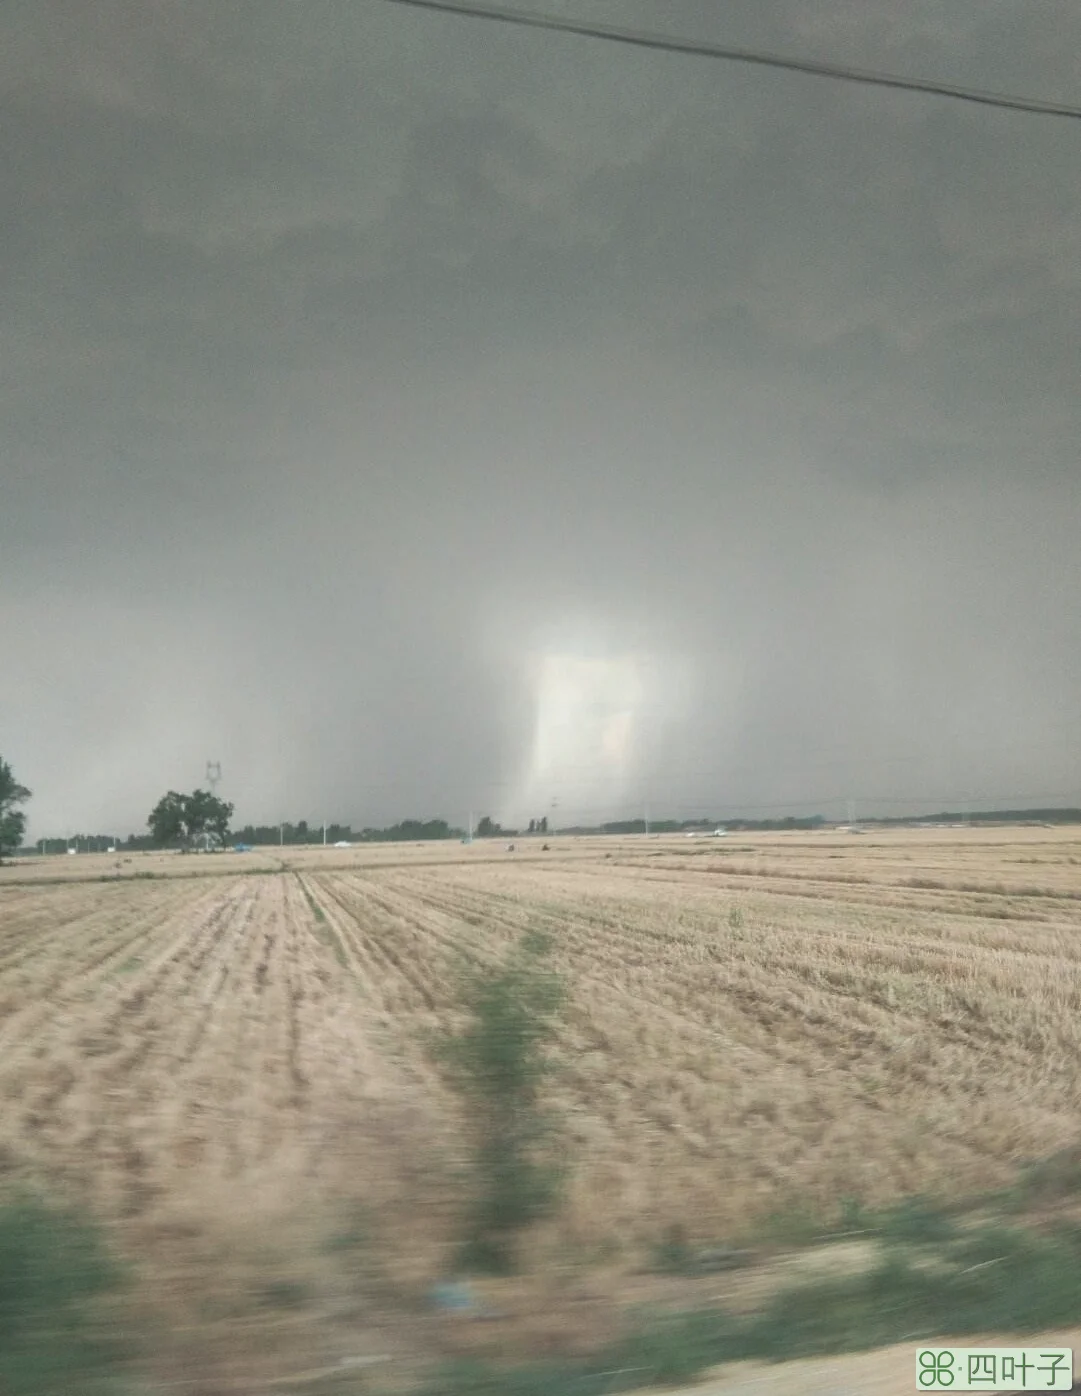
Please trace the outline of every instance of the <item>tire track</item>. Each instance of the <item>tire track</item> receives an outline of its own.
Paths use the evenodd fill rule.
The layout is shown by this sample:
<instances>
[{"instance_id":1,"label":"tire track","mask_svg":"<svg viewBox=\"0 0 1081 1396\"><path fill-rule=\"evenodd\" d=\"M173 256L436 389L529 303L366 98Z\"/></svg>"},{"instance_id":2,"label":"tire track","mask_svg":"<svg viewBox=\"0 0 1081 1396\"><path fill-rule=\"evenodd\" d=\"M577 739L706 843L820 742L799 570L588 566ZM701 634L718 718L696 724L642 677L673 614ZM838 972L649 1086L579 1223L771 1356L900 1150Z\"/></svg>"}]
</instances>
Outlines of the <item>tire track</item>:
<instances>
[{"instance_id":1,"label":"tire track","mask_svg":"<svg viewBox=\"0 0 1081 1396\"><path fill-rule=\"evenodd\" d=\"M393 1011L410 1010L417 999L430 1011L435 1005L431 992L421 976L409 968L399 948L387 943L390 935L406 926L405 921L395 918L394 910L366 883L359 892L347 883L328 886L322 878L318 883L325 904L328 900L348 922L340 928L353 947L358 960L365 964L367 982L373 984L397 983L399 987L392 1000L385 989L377 990L383 1007ZM379 934L380 923L371 913L373 907L384 914L383 934Z\"/></svg>"}]
</instances>

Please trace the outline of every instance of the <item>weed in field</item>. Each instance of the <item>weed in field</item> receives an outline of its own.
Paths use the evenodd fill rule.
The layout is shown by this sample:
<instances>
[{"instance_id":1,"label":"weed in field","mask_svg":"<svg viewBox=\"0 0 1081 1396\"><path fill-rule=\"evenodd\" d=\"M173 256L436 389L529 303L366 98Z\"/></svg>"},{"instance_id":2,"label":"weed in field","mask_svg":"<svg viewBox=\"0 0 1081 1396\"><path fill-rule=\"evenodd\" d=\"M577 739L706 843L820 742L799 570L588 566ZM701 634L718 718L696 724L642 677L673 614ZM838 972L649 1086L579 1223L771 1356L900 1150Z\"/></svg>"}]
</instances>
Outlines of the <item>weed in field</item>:
<instances>
[{"instance_id":1,"label":"weed in field","mask_svg":"<svg viewBox=\"0 0 1081 1396\"><path fill-rule=\"evenodd\" d=\"M563 1170L556 1158L553 1122L540 1104L540 1091L553 1069L548 1050L565 996L561 981L539 963L550 947L546 937L528 932L502 970L468 967L459 970L459 998L471 1021L461 1032L432 1039L432 1045L465 1102L472 1147L476 1190L468 1236L457 1259L462 1269L506 1273L514 1268L513 1239L517 1232L553 1209L560 1190Z\"/></svg>"},{"instance_id":2,"label":"weed in field","mask_svg":"<svg viewBox=\"0 0 1081 1396\"><path fill-rule=\"evenodd\" d=\"M851 1196L841 1197L838 1218L838 1229L841 1234L857 1232L861 1232L870 1225L869 1217L864 1205L859 1198Z\"/></svg>"},{"instance_id":3,"label":"weed in field","mask_svg":"<svg viewBox=\"0 0 1081 1396\"><path fill-rule=\"evenodd\" d=\"M372 1225L370 1213L366 1207L358 1206L351 1210L343 1221L343 1225L326 1236L321 1247L324 1253L331 1254L356 1251L369 1245L372 1239Z\"/></svg>"},{"instance_id":4,"label":"weed in field","mask_svg":"<svg viewBox=\"0 0 1081 1396\"><path fill-rule=\"evenodd\" d=\"M348 968L348 960L339 937L327 920L324 910L315 899L307 886L298 876L300 885L316 923L316 935L333 953L339 965L343 968Z\"/></svg>"},{"instance_id":5,"label":"weed in field","mask_svg":"<svg viewBox=\"0 0 1081 1396\"><path fill-rule=\"evenodd\" d=\"M584 1385L585 1373L570 1364L549 1363L533 1364L510 1370L496 1368L486 1363L470 1360L460 1360L443 1365L423 1388L419 1396L565 1396L592 1396L605 1390L600 1385Z\"/></svg>"},{"instance_id":6,"label":"weed in field","mask_svg":"<svg viewBox=\"0 0 1081 1396\"><path fill-rule=\"evenodd\" d=\"M308 1287L302 1282L293 1279L279 1278L267 1282L260 1286L257 1293L259 1301L265 1306L271 1308L299 1308L308 1303L310 1297Z\"/></svg>"},{"instance_id":7,"label":"weed in field","mask_svg":"<svg viewBox=\"0 0 1081 1396\"><path fill-rule=\"evenodd\" d=\"M315 899L307 885L300 879L298 874L298 881L315 920L319 923L324 923L326 920L325 914L323 910Z\"/></svg>"},{"instance_id":8,"label":"weed in field","mask_svg":"<svg viewBox=\"0 0 1081 1396\"><path fill-rule=\"evenodd\" d=\"M1081 1191L1081 1147L1075 1146L1057 1152L1044 1159L1027 1162L1022 1167L1011 1200L1016 1208L1057 1203L1078 1195Z\"/></svg>"},{"instance_id":9,"label":"weed in field","mask_svg":"<svg viewBox=\"0 0 1081 1396\"><path fill-rule=\"evenodd\" d=\"M766 1214L757 1224L752 1226L748 1240L787 1246L807 1246L819 1240L830 1230L824 1219L817 1211L798 1201L792 1201Z\"/></svg>"},{"instance_id":10,"label":"weed in field","mask_svg":"<svg viewBox=\"0 0 1081 1396\"><path fill-rule=\"evenodd\" d=\"M650 1269L656 1273L686 1275L695 1272L695 1251L689 1243L684 1228L677 1223L670 1226L661 1240L653 1248Z\"/></svg>"},{"instance_id":11,"label":"weed in field","mask_svg":"<svg viewBox=\"0 0 1081 1396\"><path fill-rule=\"evenodd\" d=\"M750 1251L725 1245L705 1246L690 1244L681 1225L670 1226L662 1240L653 1246L648 1267L649 1272L685 1276L723 1272L744 1267L751 1262L752 1255Z\"/></svg>"},{"instance_id":12,"label":"weed in field","mask_svg":"<svg viewBox=\"0 0 1081 1396\"><path fill-rule=\"evenodd\" d=\"M871 1229L879 1235L890 1240L914 1242L937 1242L947 1240L956 1235L956 1228L950 1217L939 1207L924 1197L915 1197L904 1201L880 1214L877 1224L872 1220Z\"/></svg>"},{"instance_id":13,"label":"weed in field","mask_svg":"<svg viewBox=\"0 0 1081 1396\"><path fill-rule=\"evenodd\" d=\"M721 1361L742 1355L739 1322L718 1309L702 1309L675 1314L641 1315L628 1335L607 1353L605 1365L634 1377L634 1385L674 1384L691 1381L704 1369Z\"/></svg>"}]
</instances>

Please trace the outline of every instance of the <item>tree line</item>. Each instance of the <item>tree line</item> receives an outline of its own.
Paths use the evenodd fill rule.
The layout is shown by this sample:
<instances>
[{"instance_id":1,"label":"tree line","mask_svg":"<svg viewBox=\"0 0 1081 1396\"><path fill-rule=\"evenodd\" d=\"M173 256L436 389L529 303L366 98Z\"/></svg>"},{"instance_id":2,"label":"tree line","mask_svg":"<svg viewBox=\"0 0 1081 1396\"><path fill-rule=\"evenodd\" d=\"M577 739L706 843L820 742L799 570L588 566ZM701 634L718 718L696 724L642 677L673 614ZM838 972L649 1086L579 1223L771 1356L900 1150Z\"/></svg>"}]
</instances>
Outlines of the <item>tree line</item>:
<instances>
[{"instance_id":1,"label":"tree line","mask_svg":"<svg viewBox=\"0 0 1081 1396\"><path fill-rule=\"evenodd\" d=\"M521 835L521 831L515 828L505 828L496 822L489 816L485 815L479 820L474 832L474 836L479 838L500 837L517 837ZM537 819L530 819L526 834L548 834L548 823L547 816Z\"/></svg>"},{"instance_id":2,"label":"tree line","mask_svg":"<svg viewBox=\"0 0 1081 1396\"><path fill-rule=\"evenodd\" d=\"M196 790L187 795L170 790L155 805L147 820L148 833L119 839L115 834L98 834L40 840L43 851L56 852L73 844L98 851L113 847L130 851L169 847L191 848L223 846L228 838L254 846L319 843L441 840L465 837L465 831L441 819L406 819L385 827L365 827L356 832L347 824L310 825L306 820L259 826L248 824L231 835L230 824L235 806L206 791ZM896 825L923 822L1004 822L1081 823L1081 809L1052 808L949 813L935 815L867 818L863 824ZM33 793L17 780L9 763L0 756L0 858L21 851L27 820L23 807ZM729 831L806 830L818 828L827 823L822 815L755 820L730 818L723 822ZM640 834L647 831L645 819L606 822L597 826L573 826L558 831L565 834ZM713 828L715 820L701 819L649 821L648 831L662 834ZM519 829L504 828L488 815L482 816L472 834L478 838L520 837ZM530 820L525 834L545 835L549 832L547 815Z\"/></svg>"},{"instance_id":3,"label":"tree line","mask_svg":"<svg viewBox=\"0 0 1081 1396\"><path fill-rule=\"evenodd\" d=\"M465 831L451 826L445 819L422 820L410 818L386 827L365 827L355 832L350 824L326 824L325 835L327 844L342 842L415 841L461 838ZM271 825L247 825L234 833L237 841L256 846L286 844L301 845L322 842L324 837L322 824L310 825L305 819L295 823L287 822Z\"/></svg>"}]
</instances>

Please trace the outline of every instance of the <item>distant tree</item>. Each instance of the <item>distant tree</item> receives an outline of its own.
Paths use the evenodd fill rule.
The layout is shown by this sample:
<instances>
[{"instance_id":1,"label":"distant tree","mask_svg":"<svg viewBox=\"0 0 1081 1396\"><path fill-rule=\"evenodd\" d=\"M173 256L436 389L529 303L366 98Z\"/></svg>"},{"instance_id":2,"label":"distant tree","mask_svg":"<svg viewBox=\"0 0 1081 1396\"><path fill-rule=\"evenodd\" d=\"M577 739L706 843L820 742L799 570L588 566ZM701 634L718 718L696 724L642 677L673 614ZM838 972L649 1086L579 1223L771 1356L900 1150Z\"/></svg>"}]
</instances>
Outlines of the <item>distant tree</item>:
<instances>
[{"instance_id":1,"label":"distant tree","mask_svg":"<svg viewBox=\"0 0 1081 1396\"><path fill-rule=\"evenodd\" d=\"M17 782L9 764L0 757L0 863L5 849L17 850L21 845L25 830L26 816L17 807L31 798L31 791Z\"/></svg>"},{"instance_id":2,"label":"distant tree","mask_svg":"<svg viewBox=\"0 0 1081 1396\"><path fill-rule=\"evenodd\" d=\"M508 837L517 836L519 832L517 829L504 828L498 823L492 820L489 816L485 815L481 819L474 832L476 837L484 838L491 837Z\"/></svg>"},{"instance_id":3,"label":"distant tree","mask_svg":"<svg viewBox=\"0 0 1081 1396\"><path fill-rule=\"evenodd\" d=\"M189 842L193 844L206 835L212 835L224 843L228 835L229 824L233 811L233 805L225 802L206 791L196 790L185 801L184 823Z\"/></svg>"},{"instance_id":4,"label":"distant tree","mask_svg":"<svg viewBox=\"0 0 1081 1396\"><path fill-rule=\"evenodd\" d=\"M528 829L528 833L533 834L536 830L536 819L530 819Z\"/></svg>"},{"instance_id":5,"label":"distant tree","mask_svg":"<svg viewBox=\"0 0 1081 1396\"><path fill-rule=\"evenodd\" d=\"M229 826L234 810L234 805L215 797L211 797L209 814L206 827L224 843L229 836Z\"/></svg>"},{"instance_id":6,"label":"distant tree","mask_svg":"<svg viewBox=\"0 0 1081 1396\"><path fill-rule=\"evenodd\" d=\"M548 830L548 823L547 816L543 816L539 822L537 828L537 832L544 834L547 834Z\"/></svg>"},{"instance_id":7,"label":"distant tree","mask_svg":"<svg viewBox=\"0 0 1081 1396\"><path fill-rule=\"evenodd\" d=\"M154 842L159 846L167 846L182 842L192 846L204 835L213 835L224 843L233 811L233 805L223 801L205 791L196 790L189 796L170 790L158 803L147 820Z\"/></svg>"},{"instance_id":8,"label":"distant tree","mask_svg":"<svg viewBox=\"0 0 1081 1396\"><path fill-rule=\"evenodd\" d=\"M167 846L180 842L186 831L185 825L186 797L174 791L170 791L161 798L148 817L147 823L155 843L161 846Z\"/></svg>"},{"instance_id":9,"label":"distant tree","mask_svg":"<svg viewBox=\"0 0 1081 1396\"><path fill-rule=\"evenodd\" d=\"M364 827L359 837L363 841L384 841L388 842L438 840L461 837L465 831L457 828L452 828L444 819L420 820L411 818L404 820L397 824L383 828Z\"/></svg>"}]
</instances>

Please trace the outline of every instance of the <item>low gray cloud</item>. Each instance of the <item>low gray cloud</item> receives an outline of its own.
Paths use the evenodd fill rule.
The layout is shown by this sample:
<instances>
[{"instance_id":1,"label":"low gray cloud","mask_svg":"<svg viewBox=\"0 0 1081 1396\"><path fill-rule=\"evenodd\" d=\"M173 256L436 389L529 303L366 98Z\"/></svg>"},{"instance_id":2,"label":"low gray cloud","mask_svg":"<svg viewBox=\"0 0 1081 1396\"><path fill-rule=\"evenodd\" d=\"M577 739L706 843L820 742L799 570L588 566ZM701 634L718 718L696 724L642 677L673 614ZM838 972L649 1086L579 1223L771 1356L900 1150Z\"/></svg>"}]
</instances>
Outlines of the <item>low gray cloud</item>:
<instances>
[{"instance_id":1,"label":"low gray cloud","mask_svg":"<svg viewBox=\"0 0 1081 1396\"><path fill-rule=\"evenodd\" d=\"M983 795L1081 798L1081 758L1069 722L1081 672L1077 550L1081 263L1076 124L375 5L236 5L37 2L0 15L0 343L2 422L0 750L34 791L33 831L139 824L161 789L192 786L215 756L240 817L386 820L412 814L531 816L542 798L574 818L633 813L648 798L661 813L867 801L883 810ZM626 6L626 23L1068 100L1081 21L1051 4L903 4L683 3L660 12L644 2Z\"/></svg>"}]
</instances>

